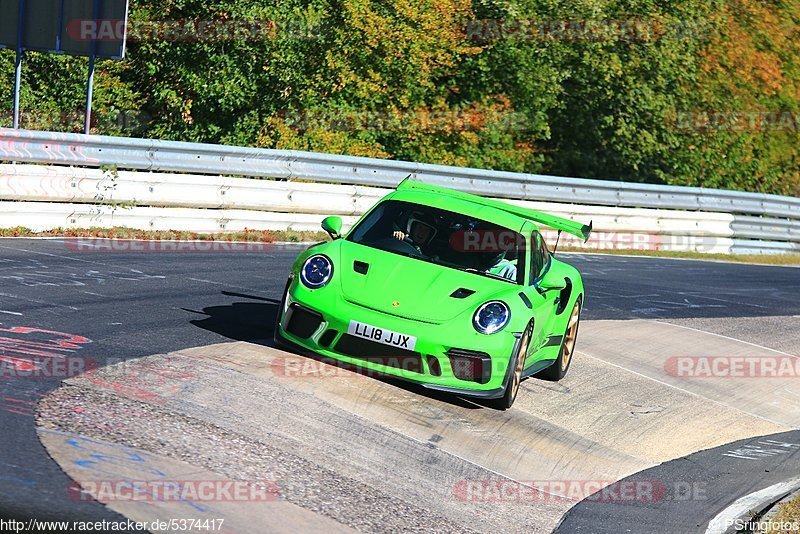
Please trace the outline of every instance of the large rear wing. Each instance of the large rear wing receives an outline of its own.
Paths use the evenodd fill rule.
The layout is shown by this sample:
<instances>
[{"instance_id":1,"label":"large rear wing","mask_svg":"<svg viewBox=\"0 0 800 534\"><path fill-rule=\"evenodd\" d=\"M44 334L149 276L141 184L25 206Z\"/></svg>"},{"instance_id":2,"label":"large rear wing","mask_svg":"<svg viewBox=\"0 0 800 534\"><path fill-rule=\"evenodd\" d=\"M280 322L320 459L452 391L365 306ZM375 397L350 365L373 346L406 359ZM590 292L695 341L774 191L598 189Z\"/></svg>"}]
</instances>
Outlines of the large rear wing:
<instances>
[{"instance_id":1,"label":"large rear wing","mask_svg":"<svg viewBox=\"0 0 800 534\"><path fill-rule=\"evenodd\" d=\"M587 241L592 231L592 223L586 224L552 215L528 208L513 205L497 200L487 198L447 188L436 186L413 180L409 178L405 179L397 186L397 190L414 190L440 194L469 201L478 204L495 208L515 215L520 217L558 230L563 231Z\"/></svg>"}]
</instances>

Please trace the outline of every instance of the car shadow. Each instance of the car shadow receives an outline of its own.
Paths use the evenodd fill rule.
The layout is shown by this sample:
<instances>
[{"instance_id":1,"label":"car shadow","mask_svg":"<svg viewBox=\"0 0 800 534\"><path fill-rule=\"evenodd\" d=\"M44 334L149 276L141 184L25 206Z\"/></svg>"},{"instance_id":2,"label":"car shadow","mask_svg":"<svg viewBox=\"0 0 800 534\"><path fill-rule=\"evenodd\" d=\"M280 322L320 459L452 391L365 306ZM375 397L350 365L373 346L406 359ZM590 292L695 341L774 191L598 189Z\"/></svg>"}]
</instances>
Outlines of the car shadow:
<instances>
[{"instance_id":1,"label":"car shadow","mask_svg":"<svg viewBox=\"0 0 800 534\"><path fill-rule=\"evenodd\" d=\"M235 302L229 305L212 306L204 308L200 311L182 308L192 313L204 315L204 318L191 320L190 324L202 329L210 331L232 340L247 342L287 350L284 346L277 344L273 338L273 328L279 312L280 300L238 293L223 291L224 295L250 299L256 302ZM299 348L291 350L291 353L361 374L415 394L468 409L477 409L488 407L486 402L479 399L469 399L429 389L414 383L379 374L369 370L303 350Z\"/></svg>"},{"instance_id":2,"label":"car shadow","mask_svg":"<svg viewBox=\"0 0 800 534\"><path fill-rule=\"evenodd\" d=\"M210 306L202 309L202 311L183 309L186 311L205 316L204 318L191 320L190 324L215 333L232 340L243 341L270 346L274 346L272 339L273 335L273 329L278 313L279 301L272 299L266 299L259 297L250 297L260 302L235 302L229 305Z\"/></svg>"}]
</instances>

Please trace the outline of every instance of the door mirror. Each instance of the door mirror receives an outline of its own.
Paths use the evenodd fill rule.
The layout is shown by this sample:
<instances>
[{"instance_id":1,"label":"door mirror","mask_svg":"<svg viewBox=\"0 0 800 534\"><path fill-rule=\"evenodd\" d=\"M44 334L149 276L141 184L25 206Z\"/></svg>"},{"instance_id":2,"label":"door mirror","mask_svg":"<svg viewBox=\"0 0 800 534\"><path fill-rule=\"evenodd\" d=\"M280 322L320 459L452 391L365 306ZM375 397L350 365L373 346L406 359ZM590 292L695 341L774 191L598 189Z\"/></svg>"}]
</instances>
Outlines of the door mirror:
<instances>
[{"instance_id":1,"label":"door mirror","mask_svg":"<svg viewBox=\"0 0 800 534\"><path fill-rule=\"evenodd\" d=\"M567 283L566 279L555 274L552 270L548 270L548 271L540 282L536 286L537 291L542 294L552 291L561 291L567 287Z\"/></svg>"},{"instance_id":2,"label":"door mirror","mask_svg":"<svg viewBox=\"0 0 800 534\"><path fill-rule=\"evenodd\" d=\"M337 216L331 216L324 219L321 224L322 229L329 234L332 239L337 239L341 237L341 231L343 222L341 218Z\"/></svg>"}]
</instances>

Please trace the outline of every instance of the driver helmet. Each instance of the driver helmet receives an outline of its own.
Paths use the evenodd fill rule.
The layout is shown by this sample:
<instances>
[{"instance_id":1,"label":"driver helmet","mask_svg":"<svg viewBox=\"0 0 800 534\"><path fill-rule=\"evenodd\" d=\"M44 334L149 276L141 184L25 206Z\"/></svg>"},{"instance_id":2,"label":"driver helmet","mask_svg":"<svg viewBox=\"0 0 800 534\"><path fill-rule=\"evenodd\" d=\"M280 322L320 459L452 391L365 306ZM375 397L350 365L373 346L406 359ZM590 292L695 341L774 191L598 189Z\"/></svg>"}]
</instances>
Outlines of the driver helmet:
<instances>
[{"instance_id":1,"label":"driver helmet","mask_svg":"<svg viewBox=\"0 0 800 534\"><path fill-rule=\"evenodd\" d=\"M417 210L409 214L407 223L406 232L418 246L423 246L427 245L432 241L436 234L437 230L434 219L430 216ZM415 237L421 232L425 234L419 243Z\"/></svg>"}]
</instances>

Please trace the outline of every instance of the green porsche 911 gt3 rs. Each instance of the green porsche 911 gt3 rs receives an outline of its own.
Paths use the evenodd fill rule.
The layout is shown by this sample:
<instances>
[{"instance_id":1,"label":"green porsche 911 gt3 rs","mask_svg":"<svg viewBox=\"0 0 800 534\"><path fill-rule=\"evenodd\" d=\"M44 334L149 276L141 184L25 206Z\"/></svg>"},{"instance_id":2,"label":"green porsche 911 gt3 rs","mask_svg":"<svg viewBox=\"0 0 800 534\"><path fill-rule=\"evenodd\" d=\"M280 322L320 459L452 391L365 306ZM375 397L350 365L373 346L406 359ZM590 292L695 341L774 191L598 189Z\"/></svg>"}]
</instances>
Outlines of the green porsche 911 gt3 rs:
<instances>
[{"instance_id":1,"label":"green porsche 911 gt3 rs","mask_svg":"<svg viewBox=\"0 0 800 534\"><path fill-rule=\"evenodd\" d=\"M564 377L572 361L585 290L579 271L551 255L536 225L541 224L588 239L591 226L505 203L406 179L371 209L343 236L339 217L329 217L321 224L333 240L315 245L298 256L292 268L280 308L275 331L276 343L306 350L376 372L416 382L428 388L491 400L501 410L512 406L522 379L533 374L555 381Z\"/></svg>"}]
</instances>

